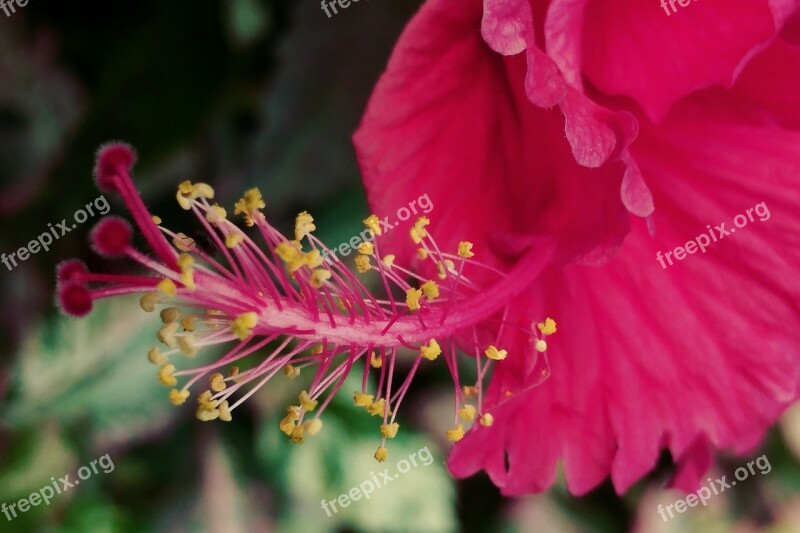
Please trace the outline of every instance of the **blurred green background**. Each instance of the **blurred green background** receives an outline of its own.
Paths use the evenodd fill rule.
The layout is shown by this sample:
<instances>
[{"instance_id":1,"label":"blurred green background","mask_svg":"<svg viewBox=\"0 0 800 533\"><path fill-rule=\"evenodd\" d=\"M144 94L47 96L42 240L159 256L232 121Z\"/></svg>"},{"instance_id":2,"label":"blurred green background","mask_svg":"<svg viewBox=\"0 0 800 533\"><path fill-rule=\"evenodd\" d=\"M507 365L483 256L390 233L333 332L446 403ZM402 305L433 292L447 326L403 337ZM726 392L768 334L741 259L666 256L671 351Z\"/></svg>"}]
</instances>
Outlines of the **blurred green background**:
<instances>
[{"instance_id":1,"label":"blurred green background","mask_svg":"<svg viewBox=\"0 0 800 533\"><path fill-rule=\"evenodd\" d=\"M325 431L299 448L289 444L276 425L301 386L277 379L248 402L231 424L202 424L194 418L191 406L172 407L145 357L155 326L134 302L122 300L100 306L87 320L61 318L52 305L54 264L69 257L82 257L93 270L112 271L120 266L93 257L86 242L91 220L10 272L0 266L0 336L0 503L12 503L64 476L108 453L115 467L9 521L0 513L0 531L136 532L141 531L390 531L433 532L462 531L800 531L800 412L790 412L756 455L766 453L774 469L665 524L656 513L657 503L671 503L680 495L662 489L671 471L669 458L622 499L607 483L582 499L569 496L561 482L547 494L506 500L483 474L462 482L451 479L443 465L448 449L441 435L450 413L451 386L443 369L428 371L415 380L387 466L427 446L435 459L328 518L319 501L335 499L382 469L371 458L378 441L374 420L353 409L348 393L340 395L325 415ZM230 207L243 190L256 185L264 192L271 220L286 230L301 209L314 213L322 240L339 243L358 232L367 208L350 139L371 91L402 28L418 6L419 0L363 1L328 19L316 0L143 1L122 3L33 1L9 17L0 13L0 252L12 252L98 196L90 174L96 148L108 140L123 139L139 149L136 181L149 206L172 228L192 231L174 203L174 187L185 178L214 184L221 204ZM714 475L731 474L744 460L724 457ZM112 212L125 215L121 204L112 200Z\"/></svg>"}]
</instances>

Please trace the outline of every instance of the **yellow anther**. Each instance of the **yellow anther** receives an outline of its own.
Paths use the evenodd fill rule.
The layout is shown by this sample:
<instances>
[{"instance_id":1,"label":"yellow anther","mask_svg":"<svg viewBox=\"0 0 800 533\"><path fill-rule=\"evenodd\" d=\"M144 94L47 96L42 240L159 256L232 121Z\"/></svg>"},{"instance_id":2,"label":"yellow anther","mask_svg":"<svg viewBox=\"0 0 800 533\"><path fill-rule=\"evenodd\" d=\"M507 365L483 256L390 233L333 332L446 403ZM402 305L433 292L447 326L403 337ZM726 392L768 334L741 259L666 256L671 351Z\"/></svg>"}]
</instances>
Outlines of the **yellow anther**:
<instances>
[{"instance_id":1,"label":"yellow anther","mask_svg":"<svg viewBox=\"0 0 800 533\"><path fill-rule=\"evenodd\" d=\"M456 274L455 267L454 263L451 260L447 259L443 262L438 262L436 265L437 270L439 279L446 279L448 273L452 274Z\"/></svg>"},{"instance_id":2,"label":"yellow anther","mask_svg":"<svg viewBox=\"0 0 800 533\"><path fill-rule=\"evenodd\" d=\"M387 410L385 398L381 398L380 400L374 401L366 408L367 412L371 415L376 416L383 416L386 412L386 414L390 414Z\"/></svg>"},{"instance_id":3,"label":"yellow anther","mask_svg":"<svg viewBox=\"0 0 800 533\"><path fill-rule=\"evenodd\" d=\"M199 405L204 405L211 401L212 394L210 390L207 390L203 392L198 396L197 401ZM216 407L212 403L211 408Z\"/></svg>"},{"instance_id":4,"label":"yellow anther","mask_svg":"<svg viewBox=\"0 0 800 533\"><path fill-rule=\"evenodd\" d=\"M208 421L212 421L219 418L220 413L219 409L212 409L208 410L201 407L196 410L196 418L201 421L207 422Z\"/></svg>"},{"instance_id":5,"label":"yellow anther","mask_svg":"<svg viewBox=\"0 0 800 533\"><path fill-rule=\"evenodd\" d=\"M141 297L139 302L140 306L144 311L149 313L155 311L155 306L159 301L160 297L158 293L154 292L148 292Z\"/></svg>"},{"instance_id":6,"label":"yellow anther","mask_svg":"<svg viewBox=\"0 0 800 533\"><path fill-rule=\"evenodd\" d=\"M159 369L158 374L158 379L161 384L169 387L173 387L177 384L177 380L173 375L176 369L175 365L169 364L165 364Z\"/></svg>"},{"instance_id":7,"label":"yellow anther","mask_svg":"<svg viewBox=\"0 0 800 533\"><path fill-rule=\"evenodd\" d=\"M295 225L295 239L299 241L308 235L316 229L313 218L311 215L304 211L297 215Z\"/></svg>"},{"instance_id":8,"label":"yellow anther","mask_svg":"<svg viewBox=\"0 0 800 533\"><path fill-rule=\"evenodd\" d=\"M474 386L463 386L463 392L465 397L470 398L476 397L478 394L478 388Z\"/></svg>"},{"instance_id":9,"label":"yellow anther","mask_svg":"<svg viewBox=\"0 0 800 533\"><path fill-rule=\"evenodd\" d=\"M475 253L471 252L473 245L471 242L465 241L461 241L458 246L458 256L467 259L473 257Z\"/></svg>"},{"instance_id":10,"label":"yellow anther","mask_svg":"<svg viewBox=\"0 0 800 533\"><path fill-rule=\"evenodd\" d=\"M178 347L183 354L189 357L194 357L198 353L198 349L196 345L196 339L191 333L187 333L176 338Z\"/></svg>"},{"instance_id":11,"label":"yellow anther","mask_svg":"<svg viewBox=\"0 0 800 533\"><path fill-rule=\"evenodd\" d=\"M193 185L191 189L190 196L193 199L203 198L204 199L213 199L215 195L214 189L209 185L205 183L199 183Z\"/></svg>"},{"instance_id":12,"label":"yellow anther","mask_svg":"<svg viewBox=\"0 0 800 533\"><path fill-rule=\"evenodd\" d=\"M188 180L185 180L178 185L178 192L179 192L187 196L191 194L193 186L192 182Z\"/></svg>"},{"instance_id":13,"label":"yellow anther","mask_svg":"<svg viewBox=\"0 0 800 533\"><path fill-rule=\"evenodd\" d=\"M212 399L213 394L210 390L206 390L198 396L197 401L199 407L206 410L214 410L217 406L217 402Z\"/></svg>"},{"instance_id":14,"label":"yellow anther","mask_svg":"<svg viewBox=\"0 0 800 533\"><path fill-rule=\"evenodd\" d=\"M174 282L170 278L165 278L157 285L157 289L163 293L170 297L175 297L177 293L177 288Z\"/></svg>"},{"instance_id":15,"label":"yellow anther","mask_svg":"<svg viewBox=\"0 0 800 533\"><path fill-rule=\"evenodd\" d=\"M192 317L184 317L181 321L181 325L184 331L191 332L195 331L195 324L196 318Z\"/></svg>"},{"instance_id":16,"label":"yellow anther","mask_svg":"<svg viewBox=\"0 0 800 533\"><path fill-rule=\"evenodd\" d=\"M439 343L434 339L430 339L428 344L420 346L420 353L422 357L431 361L435 360L441 353L441 349Z\"/></svg>"},{"instance_id":17,"label":"yellow anther","mask_svg":"<svg viewBox=\"0 0 800 533\"><path fill-rule=\"evenodd\" d=\"M178 262L179 268L180 266L181 271L186 271L192 268L195 263L194 259L191 255L187 253L179 254Z\"/></svg>"},{"instance_id":18,"label":"yellow anther","mask_svg":"<svg viewBox=\"0 0 800 533\"><path fill-rule=\"evenodd\" d=\"M314 355L318 355L322 353L323 352L323 348L322 344L316 344L311 350L311 354Z\"/></svg>"},{"instance_id":19,"label":"yellow anther","mask_svg":"<svg viewBox=\"0 0 800 533\"><path fill-rule=\"evenodd\" d=\"M262 216L259 209L263 209L265 205L263 198L258 188L252 188L245 192L244 196L240 200L236 202L234 214L239 215L244 215L246 224L249 228L255 224L257 216Z\"/></svg>"},{"instance_id":20,"label":"yellow anther","mask_svg":"<svg viewBox=\"0 0 800 533\"><path fill-rule=\"evenodd\" d=\"M362 242L358 247L358 252L365 255L373 255L374 251L374 244L371 242Z\"/></svg>"},{"instance_id":21,"label":"yellow anther","mask_svg":"<svg viewBox=\"0 0 800 533\"><path fill-rule=\"evenodd\" d=\"M380 355L373 351L370 358L370 363L372 367L373 368L377 369L381 368L382 364L382 359Z\"/></svg>"},{"instance_id":22,"label":"yellow anther","mask_svg":"<svg viewBox=\"0 0 800 533\"><path fill-rule=\"evenodd\" d=\"M471 421L475 419L476 413L476 408L472 405L467 404L460 408L458 414L460 418L467 421Z\"/></svg>"},{"instance_id":23,"label":"yellow anther","mask_svg":"<svg viewBox=\"0 0 800 533\"><path fill-rule=\"evenodd\" d=\"M173 239L173 243L176 248L180 251L185 252L190 252L194 250L196 246L195 241L191 238L182 233L178 233Z\"/></svg>"},{"instance_id":24,"label":"yellow anther","mask_svg":"<svg viewBox=\"0 0 800 533\"><path fill-rule=\"evenodd\" d=\"M298 444L302 444L304 440L304 431L303 426L296 426L292 431L290 435L290 439L293 443Z\"/></svg>"},{"instance_id":25,"label":"yellow anther","mask_svg":"<svg viewBox=\"0 0 800 533\"><path fill-rule=\"evenodd\" d=\"M284 375L290 379L295 379L300 375L301 371L299 368L297 368L290 364L283 367L283 371Z\"/></svg>"},{"instance_id":26,"label":"yellow anther","mask_svg":"<svg viewBox=\"0 0 800 533\"><path fill-rule=\"evenodd\" d=\"M422 248L418 248L417 251L417 256L418 256L420 260L426 260L428 257L428 252L426 249Z\"/></svg>"},{"instance_id":27,"label":"yellow anther","mask_svg":"<svg viewBox=\"0 0 800 533\"><path fill-rule=\"evenodd\" d=\"M188 211L192 208L192 203L190 199L190 195L192 190L192 183L188 180L179 184L178 189L176 194L176 198L181 208Z\"/></svg>"},{"instance_id":28,"label":"yellow anther","mask_svg":"<svg viewBox=\"0 0 800 533\"><path fill-rule=\"evenodd\" d=\"M240 381L243 376L240 376L240 370L238 366L231 366L228 373L228 377L234 378L233 381L237 383Z\"/></svg>"},{"instance_id":29,"label":"yellow anther","mask_svg":"<svg viewBox=\"0 0 800 533\"><path fill-rule=\"evenodd\" d=\"M172 323L163 325L157 333L158 340L170 348L175 348L177 345L177 341L175 337L178 327L178 323L174 322Z\"/></svg>"},{"instance_id":30,"label":"yellow anther","mask_svg":"<svg viewBox=\"0 0 800 533\"><path fill-rule=\"evenodd\" d=\"M148 359L150 363L157 365L163 365L167 363L168 359L161 351L158 347L153 347L148 353Z\"/></svg>"},{"instance_id":31,"label":"yellow anther","mask_svg":"<svg viewBox=\"0 0 800 533\"><path fill-rule=\"evenodd\" d=\"M298 247L294 245L295 241L290 242L282 242L275 249L276 253L287 266L288 270L293 273L305 264L306 264L306 256L300 251Z\"/></svg>"},{"instance_id":32,"label":"yellow anther","mask_svg":"<svg viewBox=\"0 0 800 533\"><path fill-rule=\"evenodd\" d=\"M318 418L314 418L314 419L304 422L302 426L304 430L309 436L313 436L317 434L321 430L323 425L322 421Z\"/></svg>"},{"instance_id":33,"label":"yellow anther","mask_svg":"<svg viewBox=\"0 0 800 533\"><path fill-rule=\"evenodd\" d=\"M413 227L410 231L411 238L415 244L420 244L423 238L425 238L428 234L424 227L430 224L430 220L426 217L422 215L415 223Z\"/></svg>"},{"instance_id":34,"label":"yellow anther","mask_svg":"<svg viewBox=\"0 0 800 533\"><path fill-rule=\"evenodd\" d=\"M388 455L388 449L382 446L378 448L377 447L376 453L375 451L374 458L379 462L383 462L387 459Z\"/></svg>"},{"instance_id":35,"label":"yellow anther","mask_svg":"<svg viewBox=\"0 0 800 533\"><path fill-rule=\"evenodd\" d=\"M366 255L358 255L355 259L356 268L359 273L364 273L370 271L371 267L370 257Z\"/></svg>"},{"instance_id":36,"label":"yellow anther","mask_svg":"<svg viewBox=\"0 0 800 533\"><path fill-rule=\"evenodd\" d=\"M318 267L322 265L324 261L318 249L313 249L305 254L304 260L306 265L313 269Z\"/></svg>"},{"instance_id":37,"label":"yellow anther","mask_svg":"<svg viewBox=\"0 0 800 533\"><path fill-rule=\"evenodd\" d=\"M210 208L206 214L206 219L212 224L218 225L223 222L227 219L227 211L222 207L216 204Z\"/></svg>"},{"instance_id":38,"label":"yellow anther","mask_svg":"<svg viewBox=\"0 0 800 533\"><path fill-rule=\"evenodd\" d=\"M172 404L176 406L182 405L190 395L190 391L183 389L185 390L172 389L169 394L169 399Z\"/></svg>"},{"instance_id":39,"label":"yellow anther","mask_svg":"<svg viewBox=\"0 0 800 533\"><path fill-rule=\"evenodd\" d=\"M421 285L420 288L423 292L428 300L431 301L439 296L439 290L438 286L435 281L429 280Z\"/></svg>"},{"instance_id":40,"label":"yellow anther","mask_svg":"<svg viewBox=\"0 0 800 533\"><path fill-rule=\"evenodd\" d=\"M323 269L318 269L313 272L310 278L310 285L314 288L318 289L322 287L326 281L328 281L332 276L330 271Z\"/></svg>"},{"instance_id":41,"label":"yellow anther","mask_svg":"<svg viewBox=\"0 0 800 533\"><path fill-rule=\"evenodd\" d=\"M194 272L192 268L190 268L181 273L181 281L184 286L190 291L194 291L196 287L194 279Z\"/></svg>"},{"instance_id":42,"label":"yellow anther","mask_svg":"<svg viewBox=\"0 0 800 533\"><path fill-rule=\"evenodd\" d=\"M491 345L485 350L485 355L490 359L498 361L507 358L507 351L502 349L498 350L495 346Z\"/></svg>"},{"instance_id":43,"label":"yellow anther","mask_svg":"<svg viewBox=\"0 0 800 533\"><path fill-rule=\"evenodd\" d=\"M412 241L416 244L420 244L423 240L424 236L420 234L416 227L412 227L409 231L410 236Z\"/></svg>"},{"instance_id":44,"label":"yellow anther","mask_svg":"<svg viewBox=\"0 0 800 533\"><path fill-rule=\"evenodd\" d=\"M181 282L190 290L194 290L194 257L188 254L182 254L178 256L178 265L181 269Z\"/></svg>"},{"instance_id":45,"label":"yellow anther","mask_svg":"<svg viewBox=\"0 0 800 533\"><path fill-rule=\"evenodd\" d=\"M163 323L167 324L175 322L180 318L180 309L173 307L163 309L160 313L160 317Z\"/></svg>"},{"instance_id":46,"label":"yellow anther","mask_svg":"<svg viewBox=\"0 0 800 533\"><path fill-rule=\"evenodd\" d=\"M162 223L162 219L160 217L153 215L152 218L153 222L157 225L159 225Z\"/></svg>"},{"instance_id":47,"label":"yellow anther","mask_svg":"<svg viewBox=\"0 0 800 533\"><path fill-rule=\"evenodd\" d=\"M212 187L204 183L193 184L188 180L179 184L176 196L178 202L183 209L187 210L191 209L192 201L200 198L207 199L213 199L215 193Z\"/></svg>"},{"instance_id":48,"label":"yellow anther","mask_svg":"<svg viewBox=\"0 0 800 533\"><path fill-rule=\"evenodd\" d=\"M391 439L395 438L399 428L399 423L391 423L389 424L382 424L380 428L381 433L384 439L385 438Z\"/></svg>"},{"instance_id":49,"label":"yellow anther","mask_svg":"<svg viewBox=\"0 0 800 533\"><path fill-rule=\"evenodd\" d=\"M219 419L224 422L232 422L232 416L230 410L229 404L227 400L221 402L218 408L219 412Z\"/></svg>"},{"instance_id":50,"label":"yellow anther","mask_svg":"<svg viewBox=\"0 0 800 533\"><path fill-rule=\"evenodd\" d=\"M543 340L539 339L541 340L537 340L534 346L536 351L542 353L546 351L547 349L547 342Z\"/></svg>"},{"instance_id":51,"label":"yellow anther","mask_svg":"<svg viewBox=\"0 0 800 533\"><path fill-rule=\"evenodd\" d=\"M302 412L302 407L298 405L297 406L293 405L292 405L287 408L287 415L291 418L296 421L300 419L300 416Z\"/></svg>"},{"instance_id":52,"label":"yellow anther","mask_svg":"<svg viewBox=\"0 0 800 533\"><path fill-rule=\"evenodd\" d=\"M422 295L422 291L418 289L411 288L406 291L406 303L408 307L409 311L417 311L420 307L419 301Z\"/></svg>"},{"instance_id":53,"label":"yellow anther","mask_svg":"<svg viewBox=\"0 0 800 533\"><path fill-rule=\"evenodd\" d=\"M369 394L363 394L357 391L354 394L354 401L356 406L368 408L373 404L373 400L374 396Z\"/></svg>"},{"instance_id":54,"label":"yellow anther","mask_svg":"<svg viewBox=\"0 0 800 533\"><path fill-rule=\"evenodd\" d=\"M548 317L544 323L537 324L537 327L542 334L546 335L550 335L557 332L556 323L553 319Z\"/></svg>"},{"instance_id":55,"label":"yellow anther","mask_svg":"<svg viewBox=\"0 0 800 533\"><path fill-rule=\"evenodd\" d=\"M255 312L247 312L238 316L231 324L231 332L241 340L245 340L253 334L252 329L257 325L258 317Z\"/></svg>"},{"instance_id":56,"label":"yellow anther","mask_svg":"<svg viewBox=\"0 0 800 533\"><path fill-rule=\"evenodd\" d=\"M220 417L221 412L219 408L219 402L212 399L212 394L210 390L206 390L198 396L197 402L198 406L196 413L197 418L203 421L210 421Z\"/></svg>"},{"instance_id":57,"label":"yellow anther","mask_svg":"<svg viewBox=\"0 0 800 533\"><path fill-rule=\"evenodd\" d=\"M384 266L388 268L392 268L394 264L396 257L394 254L389 254L385 256L384 256L382 260Z\"/></svg>"},{"instance_id":58,"label":"yellow anther","mask_svg":"<svg viewBox=\"0 0 800 533\"><path fill-rule=\"evenodd\" d=\"M219 373L214 373L210 378L210 387L213 392L220 392L226 389L227 387L226 383L225 383L223 374Z\"/></svg>"},{"instance_id":59,"label":"yellow anther","mask_svg":"<svg viewBox=\"0 0 800 533\"><path fill-rule=\"evenodd\" d=\"M489 427L492 426L493 422L493 416L489 413L484 413L480 418L480 424L485 427Z\"/></svg>"},{"instance_id":60,"label":"yellow anther","mask_svg":"<svg viewBox=\"0 0 800 533\"><path fill-rule=\"evenodd\" d=\"M372 214L367 218L363 220L364 225L375 235L378 236L382 234L382 232L379 219L376 215Z\"/></svg>"},{"instance_id":61,"label":"yellow anther","mask_svg":"<svg viewBox=\"0 0 800 533\"><path fill-rule=\"evenodd\" d=\"M296 425L295 424L295 419L292 418L291 415L287 415L287 416L283 418L279 424L279 427L282 432L288 436L290 436L294 430Z\"/></svg>"},{"instance_id":62,"label":"yellow anther","mask_svg":"<svg viewBox=\"0 0 800 533\"><path fill-rule=\"evenodd\" d=\"M232 249L236 248L243 240L242 235L235 233L231 233L226 236L225 240L225 244L227 248Z\"/></svg>"},{"instance_id":63,"label":"yellow anther","mask_svg":"<svg viewBox=\"0 0 800 533\"><path fill-rule=\"evenodd\" d=\"M307 412L310 412L314 410L318 404L318 400L312 400L309 395L307 391L303 390L298 396L298 400L303 410Z\"/></svg>"},{"instance_id":64,"label":"yellow anther","mask_svg":"<svg viewBox=\"0 0 800 533\"><path fill-rule=\"evenodd\" d=\"M462 424L459 424L454 428L446 431L446 436L449 441L453 442L457 442L461 440L464 436L464 432Z\"/></svg>"}]
</instances>

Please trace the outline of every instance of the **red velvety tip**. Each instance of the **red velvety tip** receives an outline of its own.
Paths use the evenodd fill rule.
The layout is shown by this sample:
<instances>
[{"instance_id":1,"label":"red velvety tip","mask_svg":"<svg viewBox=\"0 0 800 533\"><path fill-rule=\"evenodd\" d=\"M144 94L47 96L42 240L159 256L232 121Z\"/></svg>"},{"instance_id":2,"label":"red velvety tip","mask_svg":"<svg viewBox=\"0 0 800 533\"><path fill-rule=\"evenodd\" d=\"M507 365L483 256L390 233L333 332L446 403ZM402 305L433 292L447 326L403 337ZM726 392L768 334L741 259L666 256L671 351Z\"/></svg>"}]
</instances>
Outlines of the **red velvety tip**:
<instances>
[{"instance_id":1,"label":"red velvety tip","mask_svg":"<svg viewBox=\"0 0 800 533\"><path fill-rule=\"evenodd\" d=\"M88 268L85 263L77 259L69 259L58 264L56 268L56 276L58 284L76 282L79 275L88 273Z\"/></svg>"},{"instance_id":2,"label":"red velvety tip","mask_svg":"<svg viewBox=\"0 0 800 533\"><path fill-rule=\"evenodd\" d=\"M114 177L119 173L120 167L128 170L132 167L136 160L136 154L134 150L130 145L120 142L112 142L101 147L98 152L94 172L95 177L99 188L105 192L115 192L117 188Z\"/></svg>"},{"instance_id":3,"label":"red velvety tip","mask_svg":"<svg viewBox=\"0 0 800 533\"><path fill-rule=\"evenodd\" d=\"M91 312L93 305L92 299L88 289L84 286L80 284L72 282L62 284L57 293L57 297L59 306L66 314L78 318L86 316Z\"/></svg>"},{"instance_id":4,"label":"red velvety tip","mask_svg":"<svg viewBox=\"0 0 800 533\"><path fill-rule=\"evenodd\" d=\"M133 233L132 227L125 219L115 216L109 216L101 220L94 228L91 233L91 243L94 250L100 255L111 258L121 257L130 246L132 241Z\"/></svg>"}]
</instances>

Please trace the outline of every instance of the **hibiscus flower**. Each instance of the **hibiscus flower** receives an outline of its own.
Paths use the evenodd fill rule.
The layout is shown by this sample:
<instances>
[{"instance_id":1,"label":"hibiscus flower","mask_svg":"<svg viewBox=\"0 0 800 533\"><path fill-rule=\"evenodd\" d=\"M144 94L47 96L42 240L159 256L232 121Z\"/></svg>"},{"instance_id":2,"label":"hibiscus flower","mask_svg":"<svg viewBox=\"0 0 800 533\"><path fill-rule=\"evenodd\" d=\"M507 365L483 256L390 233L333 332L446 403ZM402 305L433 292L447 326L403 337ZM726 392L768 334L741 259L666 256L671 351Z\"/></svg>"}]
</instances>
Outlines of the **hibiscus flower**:
<instances>
[{"instance_id":1,"label":"hibiscus flower","mask_svg":"<svg viewBox=\"0 0 800 533\"><path fill-rule=\"evenodd\" d=\"M543 491L554 482L559 463L571 493L584 494L609 476L620 494L653 468L661 452L668 449L678 467L674 482L686 491L697 487L717 448L744 454L757 446L765 431L797 396L800 373L800 186L800 51L796 1L732 0L724 3L705 0L668 16L658 3L614 0L428 0L408 26L373 94L355 141L370 202L375 211L389 211L402 199L425 191L437 206L433 227L443 247L468 238L484 261L505 272L545 240L555 247L542 271L525 280L526 288L509 302L510 316L551 314L558 322L559 339L549 347L549 379L533 388L541 379L527 344L531 338L507 327L499 340L509 355L495 367L483 406L495 416L491 428L474 427L454 448L448 466L457 477L485 470L506 495ZM412 261L413 245L391 234L397 257Z\"/></svg>"}]
</instances>

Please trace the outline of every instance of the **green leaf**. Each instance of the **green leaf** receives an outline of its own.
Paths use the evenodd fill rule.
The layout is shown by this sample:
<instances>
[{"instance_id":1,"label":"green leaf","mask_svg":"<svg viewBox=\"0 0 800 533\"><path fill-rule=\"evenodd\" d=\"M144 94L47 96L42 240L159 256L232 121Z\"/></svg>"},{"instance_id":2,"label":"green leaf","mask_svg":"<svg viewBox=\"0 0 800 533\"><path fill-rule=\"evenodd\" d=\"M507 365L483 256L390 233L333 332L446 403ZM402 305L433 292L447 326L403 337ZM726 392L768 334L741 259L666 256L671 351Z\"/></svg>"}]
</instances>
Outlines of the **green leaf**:
<instances>
[{"instance_id":1,"label":"green leaf","mask_svg":"<svg viewBox=\"0 0 800 533\"><path fill-rule=\"evenodd\" d=\"M22 427L53 421L62 426L83 422L91 423L93 436L120 442L167 424L175 411L167 400L167 391L157 381L155 368L146 360L146 353L155 343L155 333L160 324L159 315L143 313L134 298L117 298L112 301L99 301L90 316L80 320L64 317L55 318L32 331L16 359L12 389L12 398L6 409L5 423L13 427Z\"/></svg>"}]
</instances>

